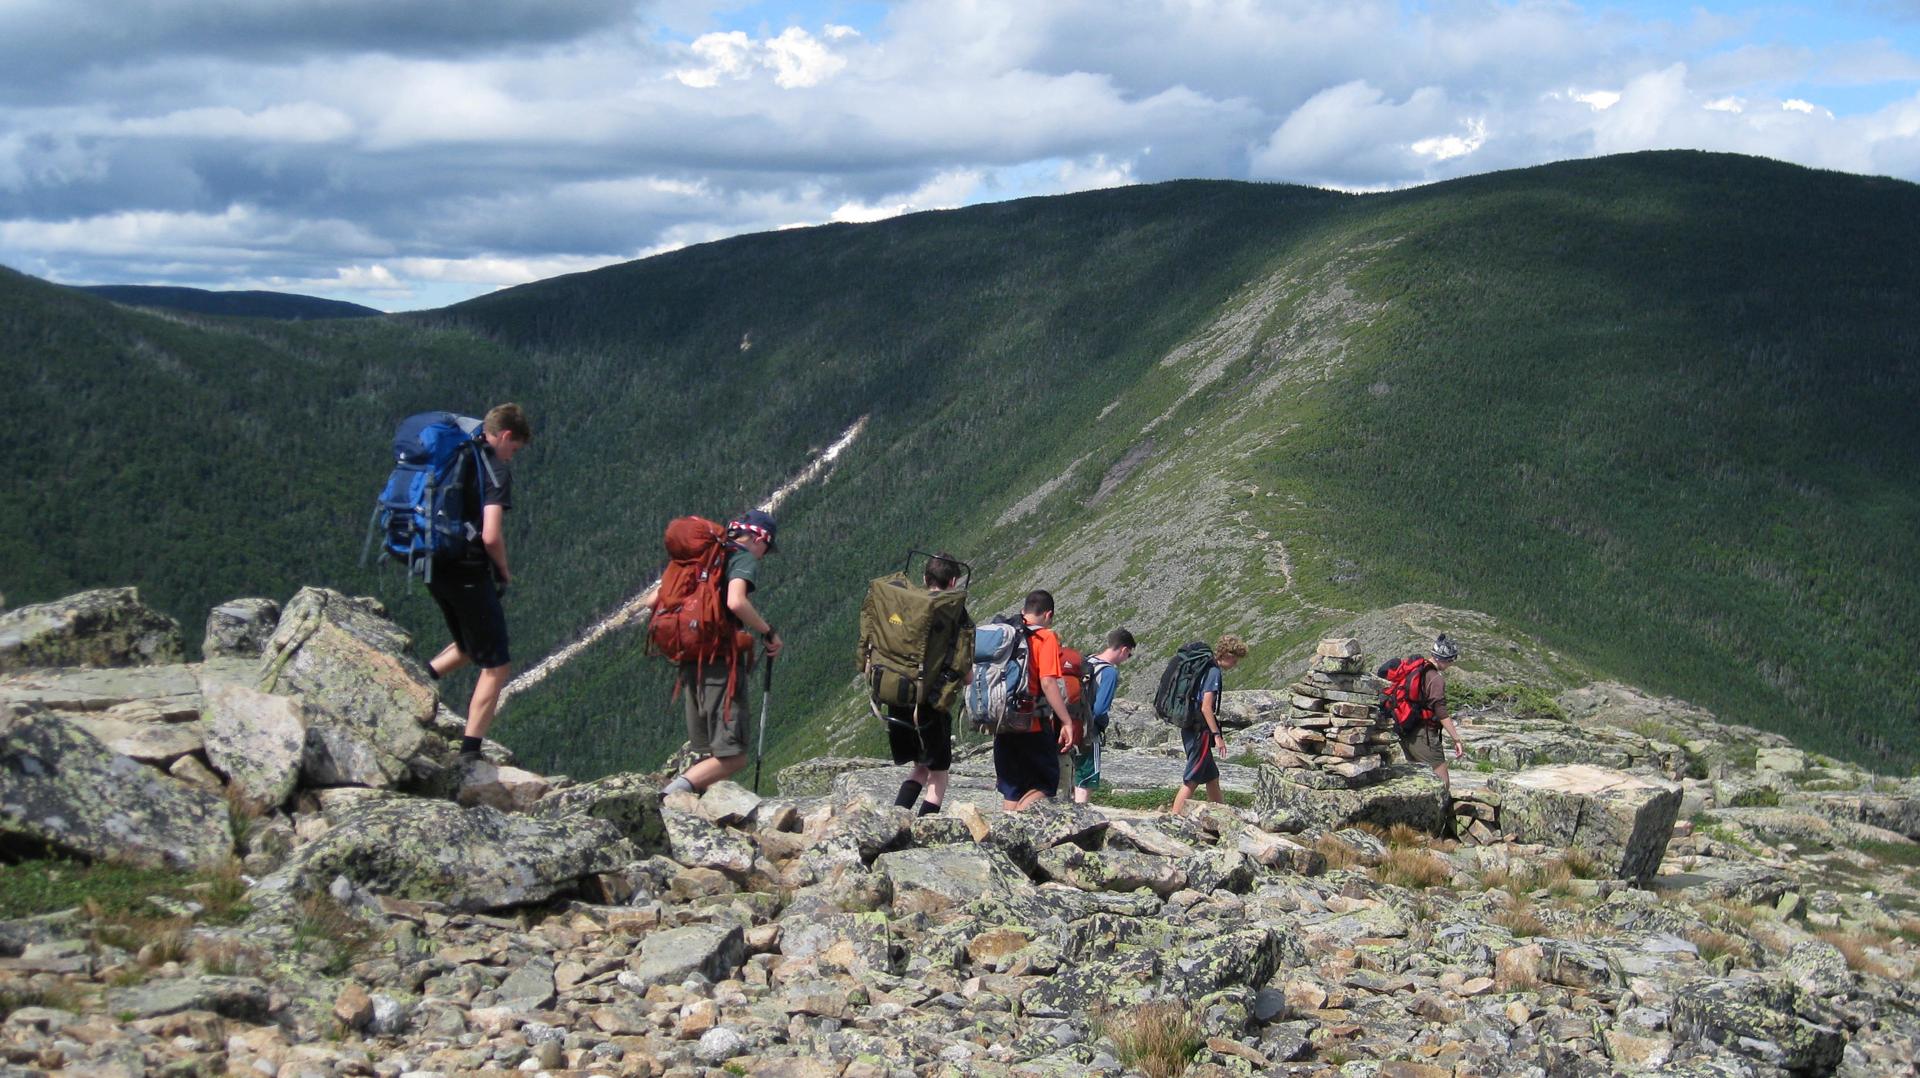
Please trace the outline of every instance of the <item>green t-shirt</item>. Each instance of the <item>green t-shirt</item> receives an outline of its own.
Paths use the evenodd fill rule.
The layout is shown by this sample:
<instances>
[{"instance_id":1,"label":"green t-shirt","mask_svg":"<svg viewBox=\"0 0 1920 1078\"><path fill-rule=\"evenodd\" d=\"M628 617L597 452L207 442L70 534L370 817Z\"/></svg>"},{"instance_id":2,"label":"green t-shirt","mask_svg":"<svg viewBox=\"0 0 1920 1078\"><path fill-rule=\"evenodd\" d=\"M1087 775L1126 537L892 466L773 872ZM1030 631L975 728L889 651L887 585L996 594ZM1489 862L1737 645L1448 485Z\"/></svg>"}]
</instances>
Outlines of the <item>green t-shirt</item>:
<instances>
[{"instance_id":1,"label":"green t-shirt","mask_svg":"<svg viewBox=\"0 0 1920 1078\"><path fill-rule=\"evenodd\" d=\"M757 575L760 559L748 549L737 548L729 551L724 577L727 582L742 580L747 583L749 593L755 589Z\"/></svg>"}]
</instances>

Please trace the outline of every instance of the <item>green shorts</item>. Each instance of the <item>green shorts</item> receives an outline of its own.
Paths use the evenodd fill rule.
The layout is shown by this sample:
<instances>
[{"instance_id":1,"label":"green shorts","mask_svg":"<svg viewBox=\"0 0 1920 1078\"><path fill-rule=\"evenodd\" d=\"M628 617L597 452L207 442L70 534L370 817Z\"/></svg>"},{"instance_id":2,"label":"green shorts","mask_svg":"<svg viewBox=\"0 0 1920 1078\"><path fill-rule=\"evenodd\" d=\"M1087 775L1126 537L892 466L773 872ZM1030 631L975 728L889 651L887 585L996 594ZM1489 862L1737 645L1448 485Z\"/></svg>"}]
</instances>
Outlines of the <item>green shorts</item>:
<instances>
[{"instance_id":1,"label":"green shorts","mask_svg":"<svg viewBox=\"0 0 1920 1078\"><path fill-rule=\"evenodd\" d=\"M1446 761L1441 729L1435 725L1423 725L1410 735L1403 735L1399 740L1407 760L1431 767L1444 766Z\"/></svg>"},{"instance_id":2,"label":"green shorts","mask_svg":"<svg viewBox=\"0 0 1920 1078\"><path fill-rule=\"evenodd\" d=\"M688 740L693 751L701 756L730 757L744 754L748 748L746 688L746 664L742 664L731 701L725 700L729 671L724 663L709 664L703 669L697 669L695 664L687 663L681 667L681 692L684 698Z\"/></svg>"}]
</instances>

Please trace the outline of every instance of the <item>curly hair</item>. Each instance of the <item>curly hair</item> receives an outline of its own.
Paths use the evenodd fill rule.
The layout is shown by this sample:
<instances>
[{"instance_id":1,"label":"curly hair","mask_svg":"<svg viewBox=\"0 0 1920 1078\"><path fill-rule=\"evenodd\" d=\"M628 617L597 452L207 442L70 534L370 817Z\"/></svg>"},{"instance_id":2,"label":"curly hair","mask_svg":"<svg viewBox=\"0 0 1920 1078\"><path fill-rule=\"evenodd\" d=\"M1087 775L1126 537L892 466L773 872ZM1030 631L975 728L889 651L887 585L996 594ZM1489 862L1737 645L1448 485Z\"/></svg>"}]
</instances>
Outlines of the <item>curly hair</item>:
<instances>
[{"instance_id":1,"label":"curly hair","mask_svg":"<svg viewBox=\"0 0 1920 1078\"><path fill-rule=\"evenodd\" d=\"M1241 638L1232 634L1224 634L1215 642L1214 653L1216 657L1231 656L1237 660L1245 658L1249 650L1247 645Z\"/></svg>"}]
</instances>

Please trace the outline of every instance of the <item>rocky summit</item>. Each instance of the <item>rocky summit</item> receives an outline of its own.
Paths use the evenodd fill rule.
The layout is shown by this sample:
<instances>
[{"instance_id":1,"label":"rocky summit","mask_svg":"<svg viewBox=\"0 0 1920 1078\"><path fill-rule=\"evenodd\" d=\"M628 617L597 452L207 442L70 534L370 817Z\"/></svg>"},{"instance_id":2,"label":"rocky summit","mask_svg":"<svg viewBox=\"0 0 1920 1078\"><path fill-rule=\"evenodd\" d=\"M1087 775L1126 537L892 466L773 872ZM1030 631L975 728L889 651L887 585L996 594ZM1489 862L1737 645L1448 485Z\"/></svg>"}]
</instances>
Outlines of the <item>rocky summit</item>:
<instances>
[{"instance_id":1,"label":"rocky summit","mask_svg":"<svg viewBox=\"0 0 1920 1078\"><path fill-rule=\"evenodd\" d=\"M1514 685L1463 695L1456 709L1468 746L1448 789L1399 757L1357 640L1326 641L1293 683L1227 693L1225 783L1236 804L1192 804L1186 813L1054 803L1017 816L1000 812L980 745L961 753L946 811L918 819L890 804L903 769L859 757L814 760L781 773L772 797L733 784L660 797L666 775L619 774L585 784L521 770L498 744L479 765L456 762L458 723L378 602L310 588L286 601L234 600L211 612L203 663L181 663L178 636L123 589L17 611L0 627L0 903L0 1074L191 1075L1195 1075L1913 1075L1920 1046L1920 784L1847 766L1685 705L1604 682L1549 696ZM1162 789L1179 773L1178 741L1137 702L1119 706L1108 774L1123 795Z\"/></svg>"}]
</instances>

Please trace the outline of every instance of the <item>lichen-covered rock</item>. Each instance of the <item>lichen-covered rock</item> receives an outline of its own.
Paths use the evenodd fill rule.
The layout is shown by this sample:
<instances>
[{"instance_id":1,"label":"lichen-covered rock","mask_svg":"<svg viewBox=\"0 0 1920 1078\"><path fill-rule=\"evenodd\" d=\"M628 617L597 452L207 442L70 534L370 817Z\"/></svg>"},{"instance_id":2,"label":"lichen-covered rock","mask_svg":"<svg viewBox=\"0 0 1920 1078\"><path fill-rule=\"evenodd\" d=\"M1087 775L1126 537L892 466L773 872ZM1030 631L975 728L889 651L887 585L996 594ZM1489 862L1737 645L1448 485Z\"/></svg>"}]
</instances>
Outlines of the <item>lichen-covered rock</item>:
<instances>
[{"instance_id":1,"label":"lichen-covered rock","mask_svg":"<svg viewBox=\"0 0 1920 1078\"><path fill-rule=\"evenodd\" d=\"M230 657L254 659L260 655L276 629L281 610L279 602L266 598L242 598L229 601L211 609L207 621L202 651L207 658Z\"/></svg>"},{"instance_id":2,"label":"lichen-covered rock","mask_svg":"<svg viewBox=\"0 0 1920 1078\"><path fill-rule=\"evenodd\" d=\"M201 722L138 722L85 713L71 715L71 719L112 750L135 760L164 767L185 756L203 750L205 734Z\"/></svg>"},{"instance_id":3,"label":"lichen-covered rock","mask_svg":"<svg viewBox=\"0 0 1920 1078\"><path fill-rule=\"evenodd\" d=\"M1314 789L1291 780L1290 769L1264 764L1259 767L1255 795L1256 810L1265 813L1285 811L1323 828L1338 829L1364 823L1387 829L1401 823L1426 833L1437 834L1442 830L1442 786L1429 769L1416 765L1395 765L1380 769L1381 782L1358 789Z\"/></svg>"},{"instance_id":4,"label":"lichen-covered rock","mask_svg":"<svg viewBox=\"0 0 1920 1078\"><path fill-rule=\"evenodd\" d=\"M1156 951L1129 949L1120 953L1106 952L1109 957L1090 960L1059 971L1028 990L1020 999L1022 1010L1031 1016L1056 1018L1089 1013L1143 1002L1155 996L1162 966L1161 956Z\"/></svg>"},{"instance_id":5,"label":"lichen-covered rock","mask_svg":"<svg viewBox=\"0 0 1920 1078\"><path fill-rule=\"evenodd\" d=\"M29 605L0 615L0 671L47 667L122 667L180 662L185 651L178 622L140 602L136 587L89 590L44 604Z\"/></svg>"},{"instance_id":6,"label":"lichen-covered rock","mask_svg":"<svg viewBox=\"0 0 1920 1078\"><path fill-rule=\"evenodd\" d=\"M263 1022L269 1017L271 997L268 986L255 978L226 976L203 977L153 981L128 987L108 990L107 1009L112 1014L149 1018L191 1011L203 1011L242 1021Z\"/></svg>"},{"instance_id":7,"label":"lichen-covered rock","mask_svg":"<svg viewBox=\"0 0 1920 1078\"><path fill-rule=\"evenodd\" d=\"M194 868L216 866L231 853L228 806L220 797L177 781L110 749L75 724L43 712L24 713L0 709L0 834L30 843L43 843L93 859L113 860L151 867Z\"/></svg>"},{"instance_id":8,"label":"lichen-covered rock","mask_svg":"<svg viewBox=\"0 0 1920 1078\"><path fill-rule=\"evenodd\" d=\"M530 815L547 820L563 820L573 816L608 821L643 854L662 853L667 847L667 837L660 806L660 790L664 780L661 775L629 772L612 775L594 781L548 793L528 810Z\"/></svg>"},{"instance_id":9,"label":"lichen-covered rock","mask_svg":"<svg viewBox=\"0 0 1920 1078\"><path fill-rule=\"evenodd\" d=\"M892 911L899 917L917 913L937 913L966 905L984 897L1005 897L1029 882L1000 850L950 846L944 847L908 849L881 854L874 862L873 871L886 877L893 887Z\"/></svg>"},{"instance_id":10,"label":"lichen-covered rock","mask_svg":"<svg viewBox=\"0 0 1920 1078\"><path fill-rule=\"evenodd\" d=\"M393 786L410 776L410 762L421 752L438 699L423 666L405 653L412 638L366 603L327 589L303 588L288 605L260 660L260 688L269 692L302 694L310 710L306 771L308 784Z\"/></svg>"},{"instance_id":11,"label":"lichen-covered rock","mask_svg":"<svg viewBox=\"0 0 1920 1078\"><path fill-rule=\"evenodd\" d=\"M1146 888L1163 898L1187 886L1187 874L1175 863L1162 857L1125 850L1093 852L1068 844L1049 848L1040 852L1036 859L1036 870L1047 878L1087 891L1110 891L1123 893Z\"/></svg>"},{"instance_id":12,"label":"lichen-covered rock","mask_svg":"<svg viewBox=\"0 0 1920 1078\"><path fill-rule=\"evenodd\" d=\"M1489 785L1500 797L1500 828L1513 840L1564 849L1578 847L1596 856L1610 876L1646 884L1658 872L1680 806L1681 790L1677 784L1581 765L1563 765L1498 776Z\"/></svg>"},{"instance_id":13,"label":"lichen-covered rock","mask_svg":"<svg viewBox=\"0 0 1920 1078\"><path fill-rule=\"evenodd\" d=\"M1305 952L1300 945L1268 927L1261 926L1189 939L1164 966L1164 992L1175 998L1194 999L1231 986L1265 984L1285 960L1289 966L1305 963Z\"/></svg>"},{"instance_id":14,"label":"lichen-covered rock","mask_svg":"<svg viewBox=\"0 0 1920 1078\"><path fill-rule=\"evenodd\" d=\"M710 868L737 877L743 876L753 868L756 850L753 843L739 832L720 827L692 812L665 807L662 812L670 857L685 866Z\"/></svg>"},{"instance_id":15,"label":"lichen-covered rock","mask_svg":"<svg viewBox=\"0 0 1920 1078\"><path fill-rule=\"evenodd\" d=\"M268 810L283 803L296 787L304 759L308 716L301 699L264 693L244 685L210 680L204 684L206 754L213 767L228 778L229 786L242 801L256 810Z\"/></svg>"},{"instance_id":16,"label":"lichen-covered rock","mask_svg":"<svg viewBox=\"0 0 1920 1078\"><path fill-rule=\"evenodd\" d=\"M820 796L834 792L836 777L844 773L891 767L890 761L877 758L845 757L827 757L823 756L800 762L781 769L776 778L779 795L785 797Z\"/></svg>"},{"instance_id":17,"label":"lichen-covered rock","mask_svg":"<svg viewBox=\"0 0 1920 1078\"><path fill-rule=\"evenodd\" d=\"M503 812L523 812L532 807L550 789L546 777L519 768L482 761L466 770L456 796L457 803L464 806L485 805Z\"/></svg>"},{"instance_id":18,"label":"lichen-covered rock","mask_svg":"<svg viewBox=\"0 0 1920 1078\"><path fill-rule=\"evenodd\" d=\"M1676 1031L1685 1038L1720 1045L1744 1056L1798 1075L1831 1075L1841 1061L1846 1038L1809 997L1792 985L1759 978L1693 983L1673 1000L1673 1018Z\"/></svg>"},{"instance_id":19,"label":"lichen-covered rock","mask_svg":"<svg viewBox=\"0 0 1920 1078\"><path fill-rule=\"evenodd\" d=\"M679 983L695 972L715 982L731 978L745 960L745 935L741 926L734 923L694 925L651 933L645 937L633 975L641 989L655 985Z\"/></svg>"},{"instance_id":20,"label":"lichen-covered rock","mask_svg":"<svg viewBox=\"0 0 1920 1078\"><path fill-rule=\"evenodd\" d=\"M574 817L559 822L502 813L489 807L462 808L446 802L388 796L356 803L340 811L325 835L297 850L286 866L262 885L283 893L306 894L326 888L337 875L378 895L440 902L459 909L479 911L542 901L573 887L580 879L623 866L636 856L613 825L597 819Z\"/></svg>"}]
</instances>

